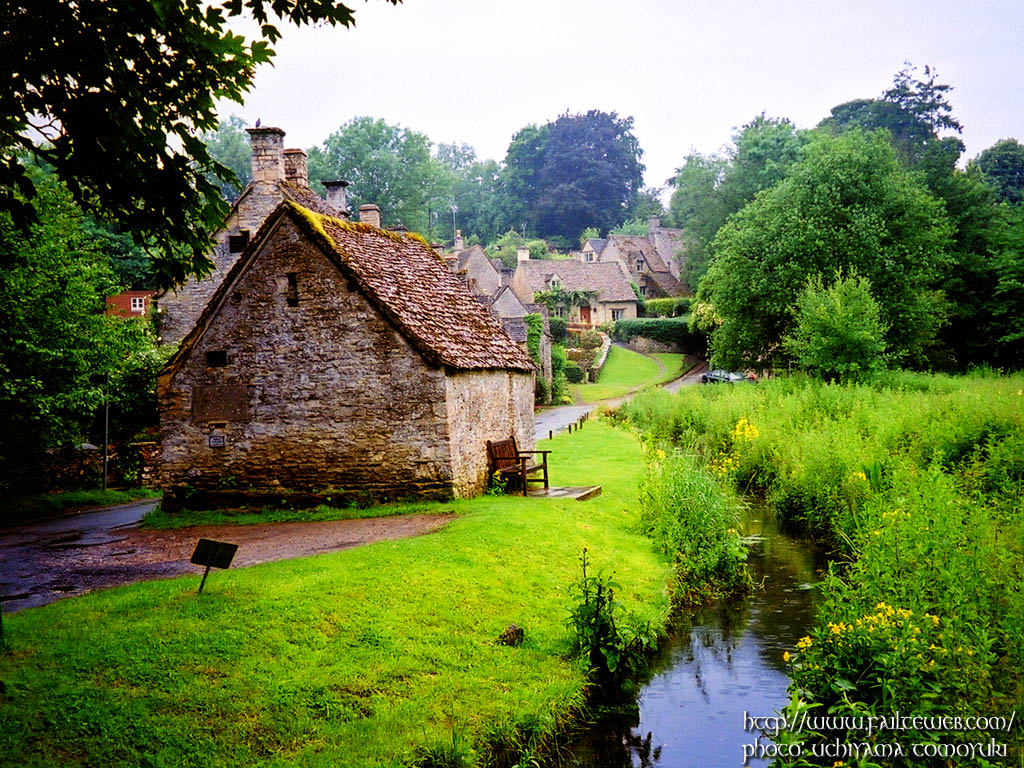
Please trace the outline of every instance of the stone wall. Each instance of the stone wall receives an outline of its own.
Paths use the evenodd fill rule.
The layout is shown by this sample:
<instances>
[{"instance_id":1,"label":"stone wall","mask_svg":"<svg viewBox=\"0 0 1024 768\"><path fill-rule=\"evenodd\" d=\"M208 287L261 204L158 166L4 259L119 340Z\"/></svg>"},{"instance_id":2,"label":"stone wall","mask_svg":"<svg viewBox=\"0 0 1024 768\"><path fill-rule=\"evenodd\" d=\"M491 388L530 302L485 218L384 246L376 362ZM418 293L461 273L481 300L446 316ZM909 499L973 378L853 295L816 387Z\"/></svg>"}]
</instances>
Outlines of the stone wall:
<instances>
[{"instance_id":1,"label":"stone wall","mask_svg":"<svg viewBox=\"0 0 1024 768\"><path fill-rule=\"evenodd\" d=\"M277 182L253 182L236 203L223 228L217 235L215 249L209 256L214 265L213 271L201 280L191 279L178 288L170 290L158 300L160 331L162 343L177 343L191 330L211 296L239 256L242 243L237 239L234 244L238 250L233 252L231 237L254 236L269 215L284 198Z\"/></svg>"},{"instance_id":2,"label":"stone wall","mask_svg":"<svg viewBox=\"0 0 1024 768\"><path fill-rule=\"evenodd\" d=\"M471 497L486 490L488 482L486 442L507 439L510 434L515 436L518 446L523 450L533 449L535 444L533 414L534 374L490 370L478 371L450 372L446 382L448 425L450 435L455 494L460 497Z\"/></svg>"},{"instance_id":3,"label":"stone wall","mask_svg":"<svg viewBox=\"0 0 1024 768\"><path fill-rule=\"evenodd\" d=\"M449 496L456 492L452 467L445 371L430 366L317 249L300 238L294 224L285 217L249 270L245 271L172 380L160 382L163 451L163 484L172 507L190 493L226 489L312 491L332 488L376 497Z\"/></svg>"}]
</instances>

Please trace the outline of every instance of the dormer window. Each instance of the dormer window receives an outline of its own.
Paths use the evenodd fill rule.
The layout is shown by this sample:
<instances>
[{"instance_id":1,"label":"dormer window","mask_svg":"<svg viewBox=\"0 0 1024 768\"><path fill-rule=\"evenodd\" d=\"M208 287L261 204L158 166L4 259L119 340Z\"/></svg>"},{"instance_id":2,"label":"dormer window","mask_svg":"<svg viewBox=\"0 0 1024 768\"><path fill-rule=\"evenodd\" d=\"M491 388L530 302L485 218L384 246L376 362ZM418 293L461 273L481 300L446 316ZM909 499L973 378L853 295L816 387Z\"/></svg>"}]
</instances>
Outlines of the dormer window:
<instances>
[{"instance_id":1,"label":"dormer window","mask_svg":"<svg viewBox=\"0 0 1024 768\"><path fill-rule=\"evenodd\" d=\"M639 272L644 272L644 259L638 258L635 263L636 271Z\"/></svg>"}]
</instances>

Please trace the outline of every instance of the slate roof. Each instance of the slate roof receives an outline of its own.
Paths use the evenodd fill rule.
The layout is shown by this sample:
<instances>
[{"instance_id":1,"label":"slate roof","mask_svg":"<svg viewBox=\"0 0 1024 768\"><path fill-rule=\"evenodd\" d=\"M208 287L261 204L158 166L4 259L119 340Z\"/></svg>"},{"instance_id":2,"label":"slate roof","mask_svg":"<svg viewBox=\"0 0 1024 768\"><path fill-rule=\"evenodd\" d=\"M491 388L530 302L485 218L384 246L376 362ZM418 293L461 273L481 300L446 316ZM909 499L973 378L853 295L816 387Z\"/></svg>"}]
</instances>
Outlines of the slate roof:
<instances>
[{"instance_id":1,"label":"slate roof","mask_svg":"<svg viewBox=\"0 0 1024 768\"><path fill-rule=\"evenodd\" d=\"M592 238L587 240L585 244L590 243L593 251L599 255L607 242L608 239Z\"/></svg>"},{"instance_id":2,"label":"slate roof","mask_svg":"<svg viewBox=\"0 0 1024 768\"><path fill-rule=\"evenodd\" d=\"M249 267L282 217L290 217L300 229L343 273L428 362L461 370L506 369L528 372L536 370L531 358L514 342L419 235L389 232L364 223L351 223L288 200L277 207L225 277L197 323L164 369L171 375L214 316L241 274Z\"/></svg>"},{"instance_id":3,"label":"slate roof","mask_svg":"<svg viewBox=\"0 0 1024 768\"><path fill-rule=\"evenodd\" d=\"M598 292L597 300L603 302L638 301L629 281L624 276L618 264L613 262L597 262L585 263L571 260L531 260L520 262L517 269L523 269L526 283L533 293L549 290L549 281L552 275L557 275L567 291L580 290L594 290Z\"/></svg>"}]
</instances>

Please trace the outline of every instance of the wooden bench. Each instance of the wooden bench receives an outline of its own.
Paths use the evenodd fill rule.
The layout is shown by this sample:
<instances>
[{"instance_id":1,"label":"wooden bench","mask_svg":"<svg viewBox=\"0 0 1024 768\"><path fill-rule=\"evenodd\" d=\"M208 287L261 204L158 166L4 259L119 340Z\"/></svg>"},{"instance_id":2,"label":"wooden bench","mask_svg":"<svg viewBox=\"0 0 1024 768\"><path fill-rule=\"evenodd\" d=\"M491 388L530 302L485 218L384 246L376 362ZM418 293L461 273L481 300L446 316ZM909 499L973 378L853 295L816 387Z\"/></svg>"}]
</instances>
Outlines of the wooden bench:
<instances>
[{"instance_id":1,"label":"wooden bench","mask_svg":"<svg viewBox=\"0 0 1024 768\"><path fill-rule=\"evenodd\" d=\"M522 495L527 496L527 482L543 483L545 489L549 488L547 456L551 451L547 450L537 451L519 451L514 435L507 439L486 443L491 477L497 472L505 482L517 478L522 490ZM538 473L542 475L539 477L530 477ZM535 458L539 454L540 459Z\"/></svg>"}]
</instances>

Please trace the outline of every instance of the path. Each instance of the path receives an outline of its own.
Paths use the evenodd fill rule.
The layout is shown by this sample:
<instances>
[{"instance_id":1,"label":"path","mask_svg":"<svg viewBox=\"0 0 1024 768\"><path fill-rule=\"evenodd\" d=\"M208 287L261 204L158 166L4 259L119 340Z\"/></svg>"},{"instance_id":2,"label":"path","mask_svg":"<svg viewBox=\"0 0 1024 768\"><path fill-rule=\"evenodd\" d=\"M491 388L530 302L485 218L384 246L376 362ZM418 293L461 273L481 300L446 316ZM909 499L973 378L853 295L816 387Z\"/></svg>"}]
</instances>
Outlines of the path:
<instances>
[{"instance_id":1,"label":"path","mask_svg":"<svg viewBox=\"0 0 1024 768\"><path fill-rule=\"evenodd\" d=\"M636 394L639 387L622 397L595 403L560 406L547 409L535 415L535 440L545 439L551 434L557 434L567 429L569 425L577 422L582 416L595 410L600 406L616 407ZM699 383L701 374L708 369L706 363L700 363L680 377L661 385L665 390L675 393L682 387ZM666 367L657 357L650 357L657 362L664 372Z\"/></svg>"},{"instance_id":2,"label":"path","mask_svg":"<svg viewBox=\"0 0 1024 768\"><path fill-rule=\"evenodd\" d=\"M199 537L227 541L240 545L232 568L344 549L375 541L408 537L434 530L448 523L455 514L401 516L324 522L202 526L172 530L139 529L139 522L159 501L152 500L68 516L0 530L0 595L7 596L2 607L5 613L41 605L94 590L146 580L202 572L188 562Z\"/></svg>"}]
</instances>

